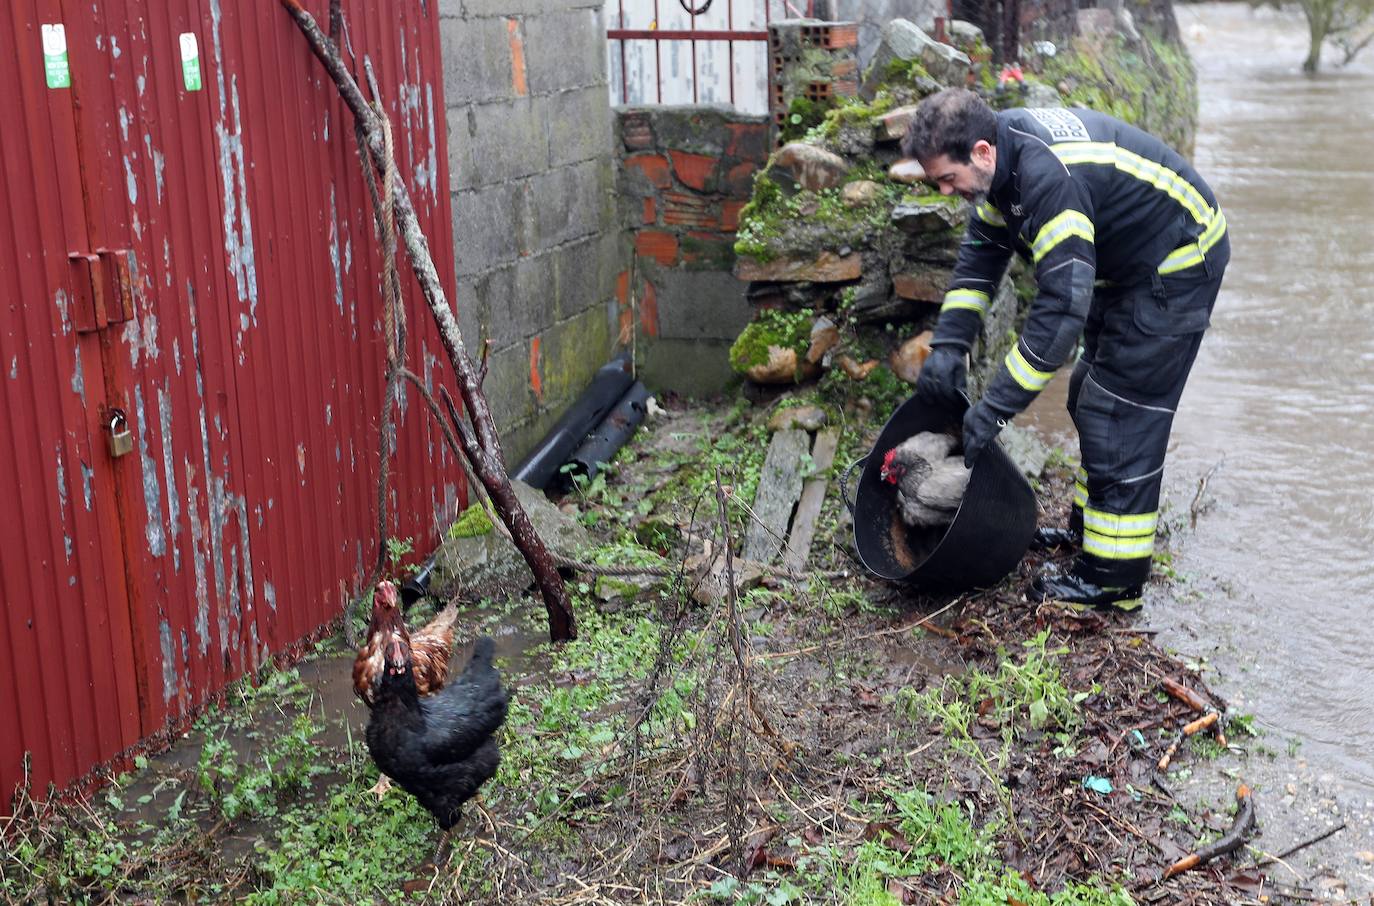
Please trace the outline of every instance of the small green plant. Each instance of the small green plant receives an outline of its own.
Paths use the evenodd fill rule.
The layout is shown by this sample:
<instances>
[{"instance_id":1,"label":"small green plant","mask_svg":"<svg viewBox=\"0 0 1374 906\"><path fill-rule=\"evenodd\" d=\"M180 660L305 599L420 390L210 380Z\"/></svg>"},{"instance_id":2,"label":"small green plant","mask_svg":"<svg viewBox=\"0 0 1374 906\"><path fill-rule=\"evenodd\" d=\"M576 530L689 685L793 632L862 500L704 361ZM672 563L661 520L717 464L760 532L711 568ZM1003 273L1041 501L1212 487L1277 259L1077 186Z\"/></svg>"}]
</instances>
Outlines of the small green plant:
<instances>
[{"instance_id":1,"label":"small green plant","mask_svg":"<svg viewBox=\"0 0 1374 906\"><path fill-rule=\"evenodd\" d=\"M212 797L224 818L231 821L241 817L272 817L278 813L278 796L298 792L308 786L312 777L326 769L317 762L313 737L324 728L315 721L307 710L296 715L286 732L274 735L262 751L258 761L242 763L232 745L223 737L207 739L198 761L197 776L201 786Z\"/></svg>"},{"instance_id":2,"label":"small green plant","mask_svg":"<svg viewBox=\"0 0 1374 906\"><path fill-rule=\"evenodd\" d=\"M1048 650L1049 629L1022 643L1024 655L1020 663L1010 659L1004 649L999 649L999 667L994 675L971 670L966 681L966 695L973 703L991 702L990 716L1016 739L1021 738L1026 727L1036 730L1054 730L1065 736L1061 743L1082 724L1077 705L1097 691L1097 687L1087 691L1073 693L1064 685L1058 663L1060 657L1068 652L1066 645Z\"/></svg>"},{"instance_id":3,"label":"small green plant","mask_svg":"<svg viewBox=\"0 0 1374 906\"><path fill-rule=\"evenodd\" d=\"M387 557L391 573L398 574L401 560L413 552L413 539L409 537L401 538L389 537L386 542Z\"/></svg>"}]
</instances>

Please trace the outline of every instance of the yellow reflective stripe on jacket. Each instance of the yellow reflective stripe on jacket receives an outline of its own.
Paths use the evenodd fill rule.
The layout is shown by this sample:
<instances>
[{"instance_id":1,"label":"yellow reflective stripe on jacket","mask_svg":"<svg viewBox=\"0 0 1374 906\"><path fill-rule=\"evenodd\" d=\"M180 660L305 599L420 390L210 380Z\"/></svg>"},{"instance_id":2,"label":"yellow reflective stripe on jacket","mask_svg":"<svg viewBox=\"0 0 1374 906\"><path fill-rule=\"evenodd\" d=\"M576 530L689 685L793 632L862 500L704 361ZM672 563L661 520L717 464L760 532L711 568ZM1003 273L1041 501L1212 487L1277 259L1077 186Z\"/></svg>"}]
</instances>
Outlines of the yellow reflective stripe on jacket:
<instances>
[{"instance_id":1,"label":"yellow reflective stripe on jacket","mask_svg":"<svg viewBox=\"0 0 1374 906\"><path fill-rule=\"evenodd\" d=\"M1154 545L1154 535L1123 538L1114 538L1099 534L1085 529L1083 541L1083 552L1105 559L1119 560L1145 558L1153 555Z\"/></svg>"},{"instance_id":2,"label":"yellow reflective stripe on jacket","mask_svg":"<svg viewBox=\"0 0 1374 906\"><path fill-rule=\"evenodd\" d=\"M1120 538L1153 535L1157 529L1158 511L1141 514L1115 514L1092 508L1084 508L1084 529L1106 536Z\"/></svg>"},{"instance_id":3,"label":"yellow reflective stripe on jacket","mask_svg":"<svg viewBox=\"0 0 1374 906\"><path fill-rule=\"evenodd\" d=\"M1093 224L1086 215L1076 210L1069 209L1063 211L1044 225L1037 234L1032 245L1033 261L1038 264L1045 255L1061 242L1072 236L1077 236L1091 243L1094 239L1095 233Z\"/></svg>"},{"instance_id":4,"label":"yellow reflective stripe on jacket","mask_svg":"<svg viewBox=\"0 0 1374 906\"><path fill-rule=\"evenodd\" d=\"M1163 191L1190 212L1198 224L1208 224L1212 216L1212 208L1194 186L1175 171L1112 143L1094 142L1067 142L1052 145L1051 149L1065 166L1076 164L1097 164L1110 165Z\"/></svg>"},{"instance_id":5,"label":"yellow reflective stripe on jacket","mask_svg":"<svg viewBox=\"0 0 1374 906\"><path fill-rule=\"evenodd\" d=\"M974 310L981 315L985 313L989 306L989 295L985 292L969 289L953 289L946 293L941 307L941 311L953 309Z\"/></svg>"},{"instance_id":6,"label":"yellow reflective stripe on jacket","mask_svg":"<svg viewBox=\"0 0 1374 906\"><path fill-rule=\"evenodd\" d=\"M979 219L992 226L1002 227L1006 226L1005 220L1001 213L994 206L987 202L983 202L975 207L975 212Z\"/></svg>"},{"instance_id":7,"label":"yellow reflective stripe on jacket","mask_svg":"<svg viewBox=\"0 0 1374 906\"><path fill-rule=\"evenodd\" d=\"M1088 499L1087 476L1086 470L1083 466L1079 465L1076 470L1075 477L1075 482L1074 505L1081 509L1086 507Z\"/></svg>"},{"instance_id":8,"label":"yellow reflective stripe on jacket","mask_svg":"<svg viewBox=\"0 0 1374 906\"><path fill-rule=\"evenodd\" d=\"M1202 263L1208 251L1216 245L1225 234L1227 226L1224 214L1218 208L1211 222L1197 240L1180 247L1169 254L1157 269L1160 274L1174 273Z\"/></svg>"},{"instance_id":9,"label":"yellow reflective stripe on jacket","mask_svg":"<svg viewBox=\"0 0 1374 906\"><path fill-rule=\"evenodd\" d=\"M1053 376L1054 371L1043 371L1036 368L1027 360L1020 350L1018 342L1008 354L1005 360L1006 365L1013 379L1023 388L1031 392L1039 392L1046 386Z\"/></svg>"}]
</instances>

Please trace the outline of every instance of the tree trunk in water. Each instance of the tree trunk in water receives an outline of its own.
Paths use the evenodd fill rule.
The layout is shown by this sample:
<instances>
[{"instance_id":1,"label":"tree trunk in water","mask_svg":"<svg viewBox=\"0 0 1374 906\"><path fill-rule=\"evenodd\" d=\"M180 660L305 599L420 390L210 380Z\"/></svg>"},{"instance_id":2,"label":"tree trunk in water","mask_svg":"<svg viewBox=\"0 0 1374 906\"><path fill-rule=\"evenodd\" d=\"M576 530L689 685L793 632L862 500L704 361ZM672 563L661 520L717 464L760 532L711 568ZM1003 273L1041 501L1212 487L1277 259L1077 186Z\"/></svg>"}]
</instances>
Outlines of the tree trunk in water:
<instances>
[{"instance_id":1,"label":"tree trunk in water","mask_svg":"<svg viewBox=\"0 0 1374 906\"><path fill-rule=\"evenodd\" d=\"M1326 3L1321 0L1309 0L1303 4L1303 10L1307 18L1309 27L1309 50L1302 67L1304 73L1314 74L1319 68L1323 44L1329 29L1328 17L1324 11Z\"/></svg>"},{"instance_id":2,"label":"tree trunk in water","mask_svg":"<svg viewBox=\"0 0 1374 906\"><path fill-rule=\"evenodd\" d=\"M471 427L455 417L455 427L465 456L531 569L542 594L548 614L551 640L564 641L577 637L569 595L551 555L520 504L504 466L499 437L477 373L467 355L454 313L450 309L404 180L395 181L395 214L413 270L437 325L441 339L457 377L463 404L471 419ZM339 56L337 47L321 30L312 16L295 0L279 0L302 31L366 135L371 162L363 161L364 166L375 165L385 170L387 163L379 121Z\"/></svg>"},{"instance_id":3,"label":"tree trunk in water","mask_svg":"<svg viewBox=\"0 0 1374 906\"><path fill-rule=\"evenodd\" d=\"M1312 74L1317 72L1319 67L1322 48L1322 39L1313 34L1308 54L1302 66L1303 73Z\"/></svg>"}]
</instances>

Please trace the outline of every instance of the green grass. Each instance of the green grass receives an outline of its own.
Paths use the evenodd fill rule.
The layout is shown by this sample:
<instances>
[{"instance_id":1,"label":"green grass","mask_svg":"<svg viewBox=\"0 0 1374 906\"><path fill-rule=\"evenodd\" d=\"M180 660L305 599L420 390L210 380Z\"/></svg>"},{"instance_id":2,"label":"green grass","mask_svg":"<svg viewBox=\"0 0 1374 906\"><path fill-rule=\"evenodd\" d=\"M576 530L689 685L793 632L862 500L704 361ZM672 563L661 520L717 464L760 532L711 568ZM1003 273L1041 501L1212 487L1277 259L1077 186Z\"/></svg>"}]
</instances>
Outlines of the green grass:
<instances>
[{"instance_id":1,"label":"green grass","mask_svg":"<svg viewBox=\"0 0 1374 906\"><path fill-rule=\"evenodd\" d=\"M855 845L841 842L810 844L797 836L785 842L798 853L793 873L764 872L758 879L743 883L731 877L716 882L703 897L709 902L747 904L836 904L840 906L899 906L901 901L891 892L892 885L906 886L917 892L917 902L926 892L920 878L945 871L958 879L956 903L962 906L1005 906L1013 897L1028 906L1130 906L1134 900L1118 885L1070 883L1064 890L1050 894L1032 889L1020 875L1004 866L996 854L997 822L978 823L972 805L965 801L941 801L922 790L889 791L885 809L869 816L872 838Z\"/></svg>"}]
</instances>

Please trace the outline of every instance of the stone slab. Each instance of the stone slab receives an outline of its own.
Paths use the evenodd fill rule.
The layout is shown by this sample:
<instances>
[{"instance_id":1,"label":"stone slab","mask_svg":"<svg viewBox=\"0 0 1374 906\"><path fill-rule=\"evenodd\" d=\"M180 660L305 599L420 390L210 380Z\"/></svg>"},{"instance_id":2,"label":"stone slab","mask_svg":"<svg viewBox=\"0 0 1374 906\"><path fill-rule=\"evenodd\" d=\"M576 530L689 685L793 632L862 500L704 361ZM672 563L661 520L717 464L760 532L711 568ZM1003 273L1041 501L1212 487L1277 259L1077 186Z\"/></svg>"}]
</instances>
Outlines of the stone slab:
<instances>
[{"instance_id":1,"label":"stone slab","mask_svg":"<svg viewBox=\"0 0 1374 906\"><path fill-rule=\"evenodd\" d=\"M742 556L747 560L765 564L771 563L783 548L793 511L802 493L804 459L810 452L810 436L804 431L788 429L775 433L767 452L753 506L753 515L746 532Z\"/></svg>"},{"instance_id":2,"label":"stone slab","mask_svg":"<svg viewBox=\"0 0 1374 906\"><path fill-rule=\"evenodd\" d=\"M817 435L811 453L813 476L805 482L789 535L783 562L786 569L799 572L807 563L818 519L828 485L827 473L833 464L839 438L838 429L831 428L822 431Z\"/></svg>"},{"instance_id":3,"label":"stone slab","mask_svg":"<svg viewBox=\"0 0 1374 906\"><path fill-rule=\"evenodd\" d=\"M856 253L842 256L826 250L816 257L804 259L783 258L767 262L761 262L743 257L736 262L735 274L740 280L751 281L802 282L844 282L860 278L862 270L862 256Z\"/></svg>"}]
</instances>

